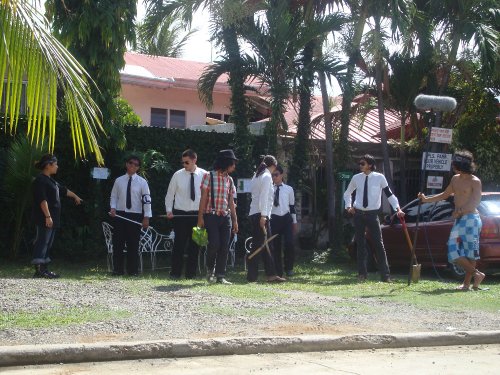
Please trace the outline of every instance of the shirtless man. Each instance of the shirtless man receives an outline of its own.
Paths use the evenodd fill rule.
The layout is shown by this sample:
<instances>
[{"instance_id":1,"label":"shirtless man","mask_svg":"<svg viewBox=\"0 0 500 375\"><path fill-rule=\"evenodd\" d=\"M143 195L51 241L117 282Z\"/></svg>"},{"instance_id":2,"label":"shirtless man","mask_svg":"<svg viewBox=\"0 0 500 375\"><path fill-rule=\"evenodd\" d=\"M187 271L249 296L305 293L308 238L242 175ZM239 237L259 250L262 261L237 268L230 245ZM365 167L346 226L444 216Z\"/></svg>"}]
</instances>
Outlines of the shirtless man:
<instances>
[{"instance_id":1,"label":"shirtless man","mask_svg":"<svg viewBox=\"0 0 500 375\"><path fill-rule=\"evenodd\" d=\"M477 208L481 200L481 183L480 179L472 174L475 170L475 165L473 162L473 155L467 151L458 151L453 155L452 162L452 168L455 174L447 188L441 193L428 198L422 193L418 193L418 198L423 202L434 202L443 200L454 194L455 209L452 215L455 220L454 226L452 227L448 243L448 258L449 262L453 262L462 267L466 272L463 284L457 287L458 290L469 291L472 278L474 276L473 290L480 290L479 286L485 277L485 274L476 269L476 260L479 259L479 239L482 223Z\"/></svg>"}]
</instances>

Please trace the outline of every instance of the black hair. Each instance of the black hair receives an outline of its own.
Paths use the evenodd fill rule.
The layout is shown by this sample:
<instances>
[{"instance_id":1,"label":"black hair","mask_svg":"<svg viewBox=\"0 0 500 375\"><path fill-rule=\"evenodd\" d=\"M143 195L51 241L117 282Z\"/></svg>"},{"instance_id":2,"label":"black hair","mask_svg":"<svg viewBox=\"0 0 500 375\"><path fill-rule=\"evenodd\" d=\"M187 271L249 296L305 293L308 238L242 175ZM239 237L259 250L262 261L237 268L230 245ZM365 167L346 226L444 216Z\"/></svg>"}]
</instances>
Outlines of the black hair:
<instances>
[{"instance_id":1,"label":"black hair","mask_svg":"<svg viewBox=\"0 0 500 375\"><path fill-rule=\"evenodd\" d=\"M40 160L35 163L35 168L42 170L49 164L53 164L53 163L57 162L57 157L56 159L55 155L48 153L49 154L44 154L40 159Z\"/></svg>"},{"instance_id":2,"label":"black hair","mask_svg":"<svg viewBox=\"0 0 500 375\"><path fill-rule=\"evenodd\" d=\"M255 177L259 176L263 173L265 169L271 166L277 166L278 164L276 158L272 155L264 155L266 156L262 156L262 160L260 164L257 168L255 172Z\"/></svg>"},{"instance_id":3,"label":"black hair","mask_svg":"<svg viewBox=\"0 0 500 375\"><path fill-rule=\"evenodd\" d=\"M283 168L279 165L277 166L276 167L276 171L277 171L281 174L285 173L284 172Z\"/></svg>"},{"instance_id":4,"label":"black hair","mask_svg":"<svg viewBox=\"0 0 500 375\"><path fill-rule=\"evenodd\" d=\"M189 157L191 159L197 159L197 153L193 150L188 148L182 153L182 157Z\"/></svg>"},{"instance_id":5,"label":"black hair","mask_svg":"<svg viewBox=\"0 0 500 375\"><path fill-rule=\"evenodd\" d=\"M360 159L360 160L364 160L370 166L370 170L373 171L376 169L375 160L375 159L373 156L369 154L364 154Z\"/></svg>"},{"instance_id":6,"label":"black hair","mask_svg":"<svg viewBox=\"0 0 500 375\"><path fill-rule=\"evenodd\" d=\"M216 158L216 159L213 165L213 169L216 170L220 170L225 171L230 167L235 164L236 164L236 161L232 159L224 158Z\"/></svg>"},{"instance_id":7,"label":"black hair","mask_svg":"<svg viewBox=\"0 0 500 375\"><path fill-rule=\"evenodd\" d=\"M473 161L473 154L466 150L461 150L455 152L452 158L452 166L454 166L456 170L468 174L474 173L476 169L476 165Z\"/></svg>"},{"instance_id":8,"label":"black hair","mask_svg":"<svg viewBox=\"0 0 500 375\"><path fill-rule=\"evenodd\" d=\"M137 161L139 165L139 167L140 167L142 163L141 164L141 159L136 155L131 155L127 157L126 161L127 163L133 160Z\"/></svg>"}]
</instances>

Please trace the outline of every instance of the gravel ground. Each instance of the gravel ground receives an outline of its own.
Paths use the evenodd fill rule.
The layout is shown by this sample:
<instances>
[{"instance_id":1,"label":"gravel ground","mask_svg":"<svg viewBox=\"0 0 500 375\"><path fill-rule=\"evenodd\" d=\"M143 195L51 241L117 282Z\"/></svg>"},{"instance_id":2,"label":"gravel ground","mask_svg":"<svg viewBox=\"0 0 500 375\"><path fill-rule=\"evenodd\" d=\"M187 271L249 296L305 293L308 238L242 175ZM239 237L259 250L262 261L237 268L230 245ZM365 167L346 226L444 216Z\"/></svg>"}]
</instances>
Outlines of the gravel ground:
<instances>
[{"instance_id":1,"label":"gravel ground","mask_svg":"<svg viewBox=\"0 0 500 375\"><path fill-rule=\"evenodd\" d=\"M275 298L261 300L224 297L210 292L211 287L201 280L193 285L177 284L168 280L158 286L145 279L132 280L112 279L97 281L71 280L16 279L0 278L0 310L4 314L22 311L35 313L52 309L57 312L57 305L82 311L97 309L113 316L104 321L34 329L7 328L0 331L0 345L68 343L85 343L103 341L126 341L166 339L315 334L390 333L434 331L473 330L494 330L500 328L500 314L474 311L469 312L441 311L420 308L409 304L391 302L375 298L343 298L298 291L285 291L264 283L258 285L259 288L268 288L275 291Z\"/></svg>"}]
</instances>

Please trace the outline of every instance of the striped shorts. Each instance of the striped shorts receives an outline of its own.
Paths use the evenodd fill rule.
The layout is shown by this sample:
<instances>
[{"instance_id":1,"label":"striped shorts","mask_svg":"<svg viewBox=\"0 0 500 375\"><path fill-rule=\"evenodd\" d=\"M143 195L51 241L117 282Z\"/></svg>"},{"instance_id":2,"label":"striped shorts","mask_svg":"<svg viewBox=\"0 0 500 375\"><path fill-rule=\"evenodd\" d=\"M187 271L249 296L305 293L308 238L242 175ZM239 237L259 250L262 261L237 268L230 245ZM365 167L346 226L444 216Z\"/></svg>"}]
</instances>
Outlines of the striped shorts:
<instances>
[{"instance_id":1,"label":"striped shorts","mask_svg":"<svg viewBox=\"0 0 500 375\"><path fill-rule=\"evenodd\" d=\"M479 240L482 224L479 214L470 213L472 214L467 214L456 220L454 225L451 230L450 236L448 242L448 260L450 263L455 262L458 257L465 257L472 260L476 260L480 258L479 253Z\"/></svg>"}]
</instances>

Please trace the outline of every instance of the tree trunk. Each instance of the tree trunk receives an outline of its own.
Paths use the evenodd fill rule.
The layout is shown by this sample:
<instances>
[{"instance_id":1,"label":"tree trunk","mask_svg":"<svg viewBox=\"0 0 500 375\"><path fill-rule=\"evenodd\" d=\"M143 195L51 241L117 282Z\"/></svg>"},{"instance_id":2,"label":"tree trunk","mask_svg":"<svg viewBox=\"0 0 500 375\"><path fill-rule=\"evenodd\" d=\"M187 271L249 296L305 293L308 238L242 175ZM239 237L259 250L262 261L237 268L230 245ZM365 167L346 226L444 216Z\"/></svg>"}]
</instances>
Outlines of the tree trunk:
<instances>
[{"instance_id":1,"label":"tree trunk","mask_svg":"<svg viewBox=\"0 0 500 375\"><path fill-rule=\"evenodd\" d=\"M315 45L315 41L311 41L306 44L303 53L303 62L302 79L299 86L299 109L297 129L297 135L295 139L295 148L292 163L290 170L289 182L297 188L300 188L304 180L306 167L309 165L309 147L311 128L311 106L312 90L314 83L314 72L311 67Z\"/></svg>"},{"instance_id":2,"label":"tree trunk","mask_svg":"<svg viewBox=\"0 0 500 375\"><path fill-rule=\"evenodd\" d=\"M382 61L381 51L378 51L378 56L376 56L376 65L375 70L378 104L377 104L380 129L381 143L383 159L384 172L389 186L392 190L394 188L393 183L391 170L390 165L388 147L386 129L385 122L384 105L382 81L383 70ZM380 17L375 15L375 32L380 35Z\"/></svg>"},{"instance_id":3,"label":"tree trunk","mask_svg":"<svg viewBox=\"0 0 500 375\"><path fill-rule=\"evenodd\" d=\"M234 137L234 146L236 154L239 160L238 167L242 174L250 176L252 169L252 146L251 137L249 129L248 108L244 88L245 77L241 69L240 49L235 28L231 27L224 27L222 33L224 46L231 62L231 70L229 73L229 83L231 90L231 122L235 124Z\"/></svg>"},{"instance_id":4,"label":"tree trunk","mask_svg":"<svg viewBox=\"0 0 500 375\"><path fill-rule=\"evenodd\" d=\"M334 175L333 152L333 132L332 117L330 113L330 106L326 83L326 78L324 73L320 71L319 77L322 99L324 116L325 132L325 143L326 165L326 181L327 189L326 189L328 209L328 237L329 247L333 248L337 248L341 241L335 241L335 223L336 219L335 198L335 184ZM342 229L342 226L338 226L339 229ZM341 235L339 238L343 238Z\"/></svg>"},{"instance_id":5,"label":"tree trunk","mask_svg":"<svg viewBox=\"0 0 500 375\"><path fill-rule=\"evenodd\" d=\"M349 59L347 63L347 70L345 78L345 84L343 88L343 94L341 116L341 127L338 153L339 168L347 167L348 163L348 140L350 119L351 105L354 95L354 76L356 61L361 57L360 46L364 28L368 12L366 1L363 1L360 9L360 13L356 21L354 34L352 40L349 50L347 52Z\"/></svg>"}]
</instances>

